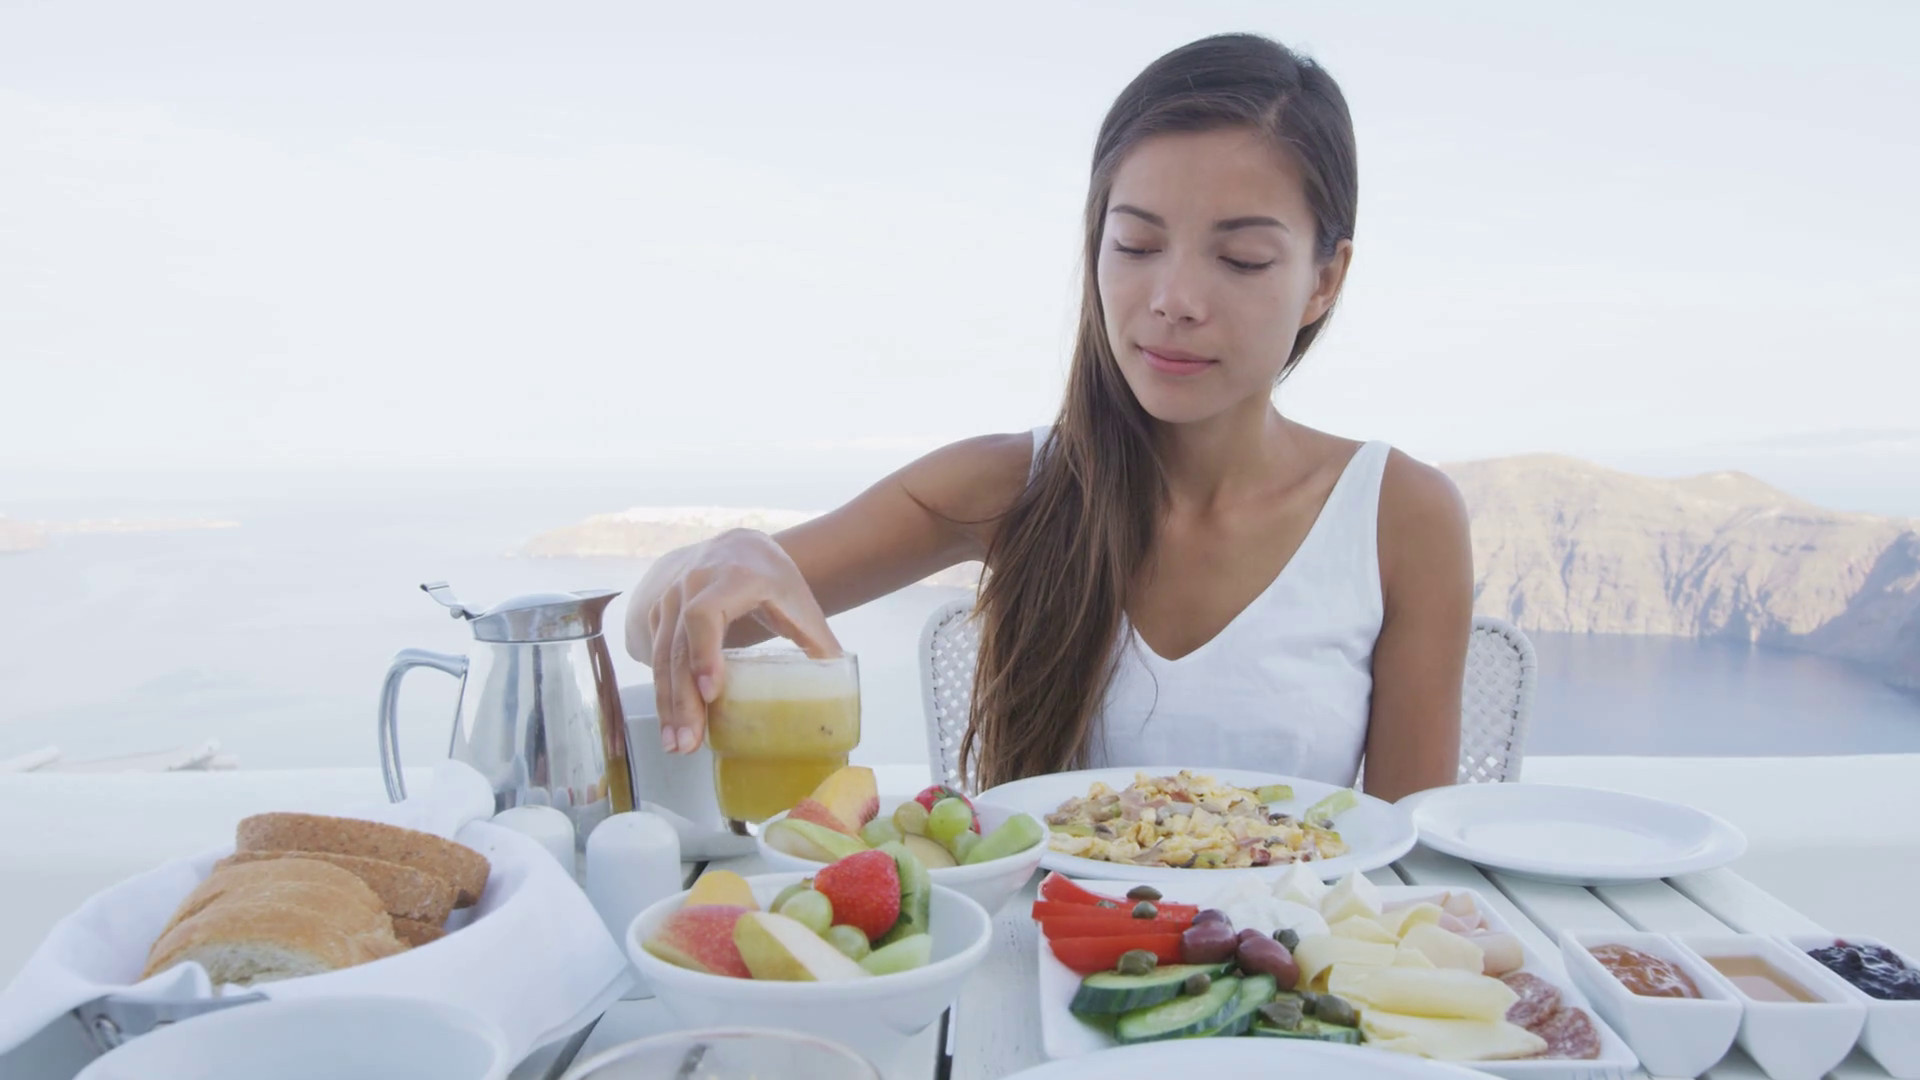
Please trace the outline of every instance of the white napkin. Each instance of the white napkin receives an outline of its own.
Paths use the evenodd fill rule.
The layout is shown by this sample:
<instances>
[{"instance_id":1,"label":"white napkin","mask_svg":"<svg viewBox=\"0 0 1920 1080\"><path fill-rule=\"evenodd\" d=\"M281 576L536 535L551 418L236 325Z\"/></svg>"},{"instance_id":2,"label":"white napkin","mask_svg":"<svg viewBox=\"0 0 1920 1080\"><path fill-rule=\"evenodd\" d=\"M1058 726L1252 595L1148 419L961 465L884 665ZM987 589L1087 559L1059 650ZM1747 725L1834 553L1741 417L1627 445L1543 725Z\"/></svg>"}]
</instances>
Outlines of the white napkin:
<instances>
[{"instance_id":1,"label":"white napkin","mask_svg":"<svg viewBox=\"0 0 1920 1080\"><path fill-rule=\"evenodd\" d=\"M500 1027L516 1060L585 1024L622 995L630 984L628 960L582 891L536 841L482 820L492 809L491 790L472 768L450 760L437 768L430 789L402 803L370 805L349 815L453 837L488 857L492 871L479 904L453 913L447 937L399 955L331 973L226 990L233 993L259 992L275 999L379 994L424 998L465 1007ZM108 994L129 1000L182 1002L219 995L199 964L181 965L140 982L149 948L180 902L233 847L229 846L169 863L97 894L58 924L0 996L0 1054L6 1053L76 1006Z\"/></svg>"}]
</instances>

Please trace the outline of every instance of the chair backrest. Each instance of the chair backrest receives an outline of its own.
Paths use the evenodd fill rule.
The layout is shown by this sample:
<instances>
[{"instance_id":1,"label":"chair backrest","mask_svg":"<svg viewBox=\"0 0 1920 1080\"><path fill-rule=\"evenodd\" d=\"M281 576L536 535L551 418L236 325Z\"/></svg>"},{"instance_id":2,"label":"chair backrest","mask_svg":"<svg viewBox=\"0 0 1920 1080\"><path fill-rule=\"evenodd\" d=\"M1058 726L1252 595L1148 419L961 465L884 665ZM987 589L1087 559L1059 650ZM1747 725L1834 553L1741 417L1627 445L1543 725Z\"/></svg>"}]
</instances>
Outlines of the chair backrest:
<instances>
[{"instance_id":1,"label":"chair backrest","mask_svg":"<svg viewBox=\"0 0 1920 1080\"><path fill-rule=\"evenodd\" d=\"M1475 616L1463 683L1461 753L1458 783L1514 781L1519 778L1535 681L1536 661L1532 645L1518 629L1498 618ZM921 636L920 665L932 780L971 792L977 788L959 773L960 747L966 728L979 643L970 600L956 600L933 611Z\"/></svg>"}]
</instances>

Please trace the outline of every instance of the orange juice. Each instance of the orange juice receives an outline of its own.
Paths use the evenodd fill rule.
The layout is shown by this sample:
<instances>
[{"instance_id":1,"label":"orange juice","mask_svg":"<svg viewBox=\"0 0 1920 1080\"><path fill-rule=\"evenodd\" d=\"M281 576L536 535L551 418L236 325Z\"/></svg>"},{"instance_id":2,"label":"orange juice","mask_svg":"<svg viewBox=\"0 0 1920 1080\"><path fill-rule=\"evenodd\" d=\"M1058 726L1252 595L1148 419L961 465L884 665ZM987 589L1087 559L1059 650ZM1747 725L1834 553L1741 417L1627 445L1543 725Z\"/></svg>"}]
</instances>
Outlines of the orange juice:
<instances>
[{"instance_id":1,"label":"orange juice","mask_svg":"<svg viewBox=\"0 0 1920 1080\"><path fill-rule=\"evenodd\" d=\"M797 651L729 650L726 654L724 692L709 708L709 740L714 761L717 800L722 815L738 821L760 822L793 807L834 771L847 764L850 752L859 743L860 719L857 660L850 654L826 660L814 660Z\"/></svg>"}]
</instances>

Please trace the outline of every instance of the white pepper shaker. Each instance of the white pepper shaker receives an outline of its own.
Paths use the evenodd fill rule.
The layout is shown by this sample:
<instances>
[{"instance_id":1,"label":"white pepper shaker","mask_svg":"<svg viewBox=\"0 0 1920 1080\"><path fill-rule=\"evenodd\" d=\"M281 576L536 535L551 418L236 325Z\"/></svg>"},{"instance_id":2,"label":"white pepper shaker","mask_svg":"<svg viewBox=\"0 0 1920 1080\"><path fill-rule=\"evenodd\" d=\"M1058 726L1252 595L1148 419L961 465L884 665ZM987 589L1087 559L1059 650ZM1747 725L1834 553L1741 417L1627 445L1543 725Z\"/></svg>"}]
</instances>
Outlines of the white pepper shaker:
<instances>
[{"instance_id":1,"label":"white pepper shaker","mask_svg":"<svg viewBox=\"0 0 1920 1080\"><path fill-rule=\"evenodd\" d=\"M643 810L610 815L589 833L586 845L586 894L624 952L630 924L641 911L684 889L678 834L663 817ZM637 988L629 997L652 996L638 972L630 968Z\"/></svg>"},{"instance_id":2,"label":"white pepper shaker","mask_svg":"<svg viewBox=\"0 0 1920 1080\"><path fill-rule=\"evenodd\" d=\"M571 877L575 877L575 832L573 824L564 812L550 806L534 805L520 805L503 811L493 817L493 823L523 834L539 842Z\"/></svg>"}]
</instances>

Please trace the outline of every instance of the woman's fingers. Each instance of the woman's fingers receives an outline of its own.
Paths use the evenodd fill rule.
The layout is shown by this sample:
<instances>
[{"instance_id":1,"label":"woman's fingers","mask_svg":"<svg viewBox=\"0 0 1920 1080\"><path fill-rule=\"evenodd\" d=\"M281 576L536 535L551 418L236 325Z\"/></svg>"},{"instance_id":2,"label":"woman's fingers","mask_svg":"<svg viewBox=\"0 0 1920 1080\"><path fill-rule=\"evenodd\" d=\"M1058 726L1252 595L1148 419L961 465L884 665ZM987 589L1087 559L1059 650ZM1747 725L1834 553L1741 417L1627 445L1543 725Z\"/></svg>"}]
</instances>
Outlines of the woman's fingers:
<instances>
[{"instance_id":1,"label":"woman's fingers","mask_svg":"<svg viewBox=\"0 0 1920 1080\"><path fill-rule=\"evenodd\" d=\"M652 667L662 748L669 753L677 751L677 726L675 722L674 680L672 676L672 641L679 618L680 587L676 584L665 590L650 616L652 623Z\"/></svg>"},{"instance_id":2,"label":"woman's fingers","mask_svg":"<svg viewBox=\"0 0 1920 1080\"><path fill-rule=\"evenodd\" d=\"M806 603L787 603L778 598L771 598L761 604L754 612L757 619L771 631L792 641L811 657L821 659L839 656L842 651L820 608L808 598Z\"/></svg>"}]
</instances>

